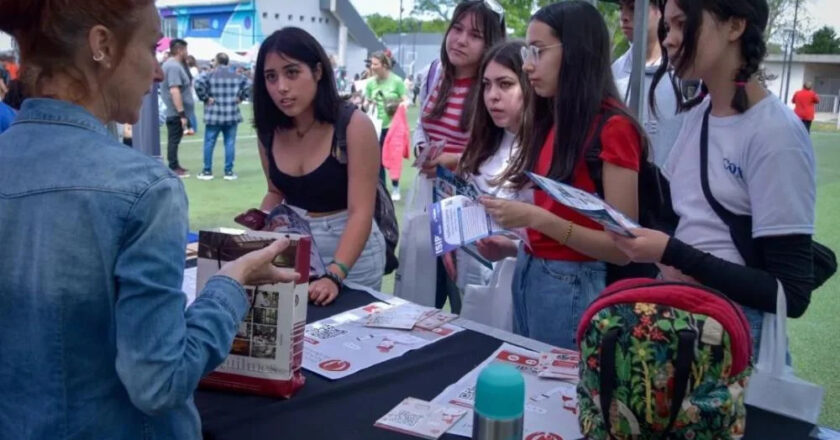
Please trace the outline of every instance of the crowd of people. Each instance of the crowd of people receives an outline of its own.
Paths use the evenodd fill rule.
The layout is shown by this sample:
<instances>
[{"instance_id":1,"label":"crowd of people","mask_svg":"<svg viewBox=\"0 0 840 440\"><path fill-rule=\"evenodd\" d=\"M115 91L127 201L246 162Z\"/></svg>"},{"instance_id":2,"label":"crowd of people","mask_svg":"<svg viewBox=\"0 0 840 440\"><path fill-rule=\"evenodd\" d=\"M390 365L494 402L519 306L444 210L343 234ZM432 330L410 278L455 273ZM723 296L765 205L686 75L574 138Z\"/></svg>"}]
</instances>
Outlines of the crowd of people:
<instances>
[{"instance_id":1,"label":"crowd of people","mask_svg":"<svg viewBox=\"0 0 840 440\"><path fill-rule=\"evenodd\" d=\"M514 333L573 350L579 318L622 267L635 263L657 268L661 279L701 284L716 289L743 308L758 348L763 313L775 313L778 282L783 287L791 318L804 314L813 288L812 241L816 202L815 163L805 111L798 116L763 86L756 75L767 50L763 35L769 18L766 0L651 0L645 75L651 106L637 118L627 107L632 51L611 62L611 41L602 15L586 1L558 2L539 9L530 19L524 41L507 39L505 12L494 2L471 0L456 4L437 60L409 84L391 72L390 57L378 52L370 57L371 79L359 91L367 113L341 97L335 71L322 45L305 30L290 27L274 32L261 44L252 82L231 68L221 53L208 73L190 72L187 42L173 39L169 58L161 65L154 55L162 23L152 0L83 1L53 4L52 14L31 15L31 1L0 0L0 29L16 37L21 52L21 79L28 97L16 111L16 119L0 138L0 234L7 240L0 250L0 316L4 354L0 373L0 438L55 438L56 433L71 433L79 438L200 438L200 419L191 397L200 378L223 361L249 305L243 286L293 280L299 275L275 268L270 261L288 244L283 240L224 266L187 308L181 288L188 217L178 148L198 99L204 103L204 165L198 179L213 179L212 154L219 132L225 136L224 178L234 180L234 150L241 101L250 97L267 189L259 209L267 213L280 204L289 205L308 221L327 274L309 282L310 301L321 306L332 304L346 281L379 290L385 268L386 241L375 217L379 185L386 180L380 152L397 110L419 99L419 117L410 143L416 155L440 141L444 152L424 163L417 184L434 177L438 166L449 168L481 189L484 208L504 229L525 230L518 241L501 235L476 244L483 257L494 262L515 257L516 269L511 289ZM529 172L597 194L634 221L643 217L644 173L661 169L677 221L672 228L634 228L632 238L615 234L530 185ZM167 166L110 138L104 124L137 122L142 99L154 81L160 83L166 108ZM465 286L487 283L493 271L460 251L437 259L436 305L458 312ZM720 205L738 215L752 217L751 238L762 256L760 265L747 264L726 224L709 205L700 173L701 148L708 153L708 185ZM620 0L622 28L631 36L634 0ZM697 93L686 93L682 80L699 80ZM810 94L796 95L797 106L814 100Z\"/></svg>"}]
</instances>

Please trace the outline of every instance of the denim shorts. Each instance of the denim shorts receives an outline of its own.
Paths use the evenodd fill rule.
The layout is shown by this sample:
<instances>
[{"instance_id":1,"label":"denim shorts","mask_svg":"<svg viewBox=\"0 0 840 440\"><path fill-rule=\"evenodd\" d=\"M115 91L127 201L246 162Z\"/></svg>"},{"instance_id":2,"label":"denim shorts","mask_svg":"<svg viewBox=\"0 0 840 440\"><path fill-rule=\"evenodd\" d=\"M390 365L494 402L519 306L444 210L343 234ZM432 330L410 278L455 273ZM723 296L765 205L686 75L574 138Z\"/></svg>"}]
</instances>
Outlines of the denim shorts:
<instances>
[{"instance_id":1,"label":"denim shorts","mask_svg":"<svg viewBox=\"0 0 840 440\"><path fill-rule=\"evenodd\" d=\"M385 239L377 225L373 220L371 231L362 252L350 270L346 280L372 289L376 291L380 290L385 267ZM344 211L339 213L322 217L311 217L304 214L304 217L309 223L313 238L323 262L327 264L333 260L341 238L347 226L348 213Z\"/></svg>"},{"instance_id":2,"label":"denim shorts","mask_svg":"<svg viewBox=\"0 0 840 440\"><path fill-rule=\"evenodd\" d=\"M514 315L514 332L523 336L538 340L558 347L577 350L575 337L579 321L587 308L598 296L605 287L606 279L606 265L602 262L579 262L541 259L528 254L520 247L517 258L517 264L512 286Z\"/></svg>"}]
</instances>

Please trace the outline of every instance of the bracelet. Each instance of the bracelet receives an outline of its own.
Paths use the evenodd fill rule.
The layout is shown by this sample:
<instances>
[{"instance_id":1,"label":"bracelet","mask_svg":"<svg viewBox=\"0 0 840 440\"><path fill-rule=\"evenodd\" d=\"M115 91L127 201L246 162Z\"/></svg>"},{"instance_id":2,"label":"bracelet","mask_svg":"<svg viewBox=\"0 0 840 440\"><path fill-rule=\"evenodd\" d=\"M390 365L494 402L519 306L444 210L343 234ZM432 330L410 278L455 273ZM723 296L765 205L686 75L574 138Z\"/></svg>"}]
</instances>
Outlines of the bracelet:
<instances>
[{"instance_id":1,"label":"bracelet","mask_svg":"<svg viewBox=\"0 0 840 440\"><path fill-rule=\"evenodd\" d=\"M569 220L569 225L564 238L562 242L561 241L561 246L566 246L566 245L572 234L574 223L570 221Z\"/></svg>"},{"instance_id":2,"label":"bracelet","mask_svg":"<svg viewBox=\"0 0 840 440\"><path fill-rule=\"evenodd\" d=\"M325 274L317 279L321 279L325 278L329 280L335 284L339 291L340 291L343 285L343 283L339 276L327 270Z\"/></svg>"},{"instance_id":3,"label":"bracelet","mask_svg":"<svg viewBox=\"0 0 840 440\"><path fill-rule=\"evenodd\" d=\"M349 268L345 265L335 260L332 260L328 265L328 266L333 265L337 266L342 272L343 273L343 277L347 277L349 273Z\"/></svg>"}]
</instances>

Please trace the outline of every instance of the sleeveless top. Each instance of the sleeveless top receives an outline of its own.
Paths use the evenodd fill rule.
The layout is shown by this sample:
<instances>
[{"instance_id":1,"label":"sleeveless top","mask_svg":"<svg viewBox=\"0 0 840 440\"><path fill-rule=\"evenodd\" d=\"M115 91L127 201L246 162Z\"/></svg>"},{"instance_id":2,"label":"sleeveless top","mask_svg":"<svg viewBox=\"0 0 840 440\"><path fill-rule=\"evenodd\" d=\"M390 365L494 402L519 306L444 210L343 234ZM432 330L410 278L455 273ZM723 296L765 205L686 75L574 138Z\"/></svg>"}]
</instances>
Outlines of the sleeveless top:
<instances>
[{"instance_id":1,"label":"sleeveless top","mask_svg":"<svg viewBox=\"0 0 840 440\"><path fill-rule=\"evenodd\" d=\"M321 165L311 172L301 176L292 176L281 171L277 166L272 149L273 139L273 132L268 136L260 136L267 139L263 143L268 157L270 181L284 194L286 204L311 212L320 213L346 210L348 206L348 199L349 177L347 164L339 161L337 157L338 151L338 133L340 129L346 131L346 127L339 127L334 124L334 131L330 153ZM353 106L343 105L339 112L351 112L355 110ZM342 120L349 121L350 118L342 118L338 116L336 124Z\"/></svg>"}]
</instances>

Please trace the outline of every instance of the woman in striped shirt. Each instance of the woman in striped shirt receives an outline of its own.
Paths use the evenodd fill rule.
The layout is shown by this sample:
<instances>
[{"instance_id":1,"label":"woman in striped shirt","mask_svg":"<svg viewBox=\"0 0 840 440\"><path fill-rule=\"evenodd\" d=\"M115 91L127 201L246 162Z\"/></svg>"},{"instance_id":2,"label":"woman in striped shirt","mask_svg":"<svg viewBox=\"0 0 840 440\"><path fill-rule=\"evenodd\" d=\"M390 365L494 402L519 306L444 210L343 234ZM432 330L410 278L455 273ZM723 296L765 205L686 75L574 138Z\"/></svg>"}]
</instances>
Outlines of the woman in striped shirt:
<instances>
[{"instance_id":1,"label":"woman in striped shirt","mask_svg":"<svg viewBox=\"0 0 840 440\"><path fill-rule=\"evenodd\" d=\"M430 178L434 177L437 164L455 170L469 138L469 126L478 96L478 83L477 78L482 57L485 51L505 38L504 10L493 0L471 0L459 3L455 10L442 46L440 59L433 62L425 76L425 85L421 89L421 110L413 138L416 153L430 142L443 142L445 146L442 154L423 164L422 173ZM451 280L455 278L455 262L451 256L438 259L437 270L436 307L441 308L449 296L451 309L455 313L460 312L461 297ZM414 184L429 184L421 179Z\"/></svg>"},{"instance_id":2,"label":"woman in striped shirt","mask_svg":"<svg viewBox=\"0 0 840 440\"><path fill-rule=\"evenodd\" d=\"M467 143L469 136L469 125L477 97L478 85L476 79L484 52L505 38L504 10L491 0L462 1L456 8L442 46L440 60L432 63L425 77L426 83L421 94L422 108L413 139L416 148L433 141L445 141L444 154L424 164L424 173L433 178L435 167L439 164L454 169Z\"/></svg>"}]
</instances>

